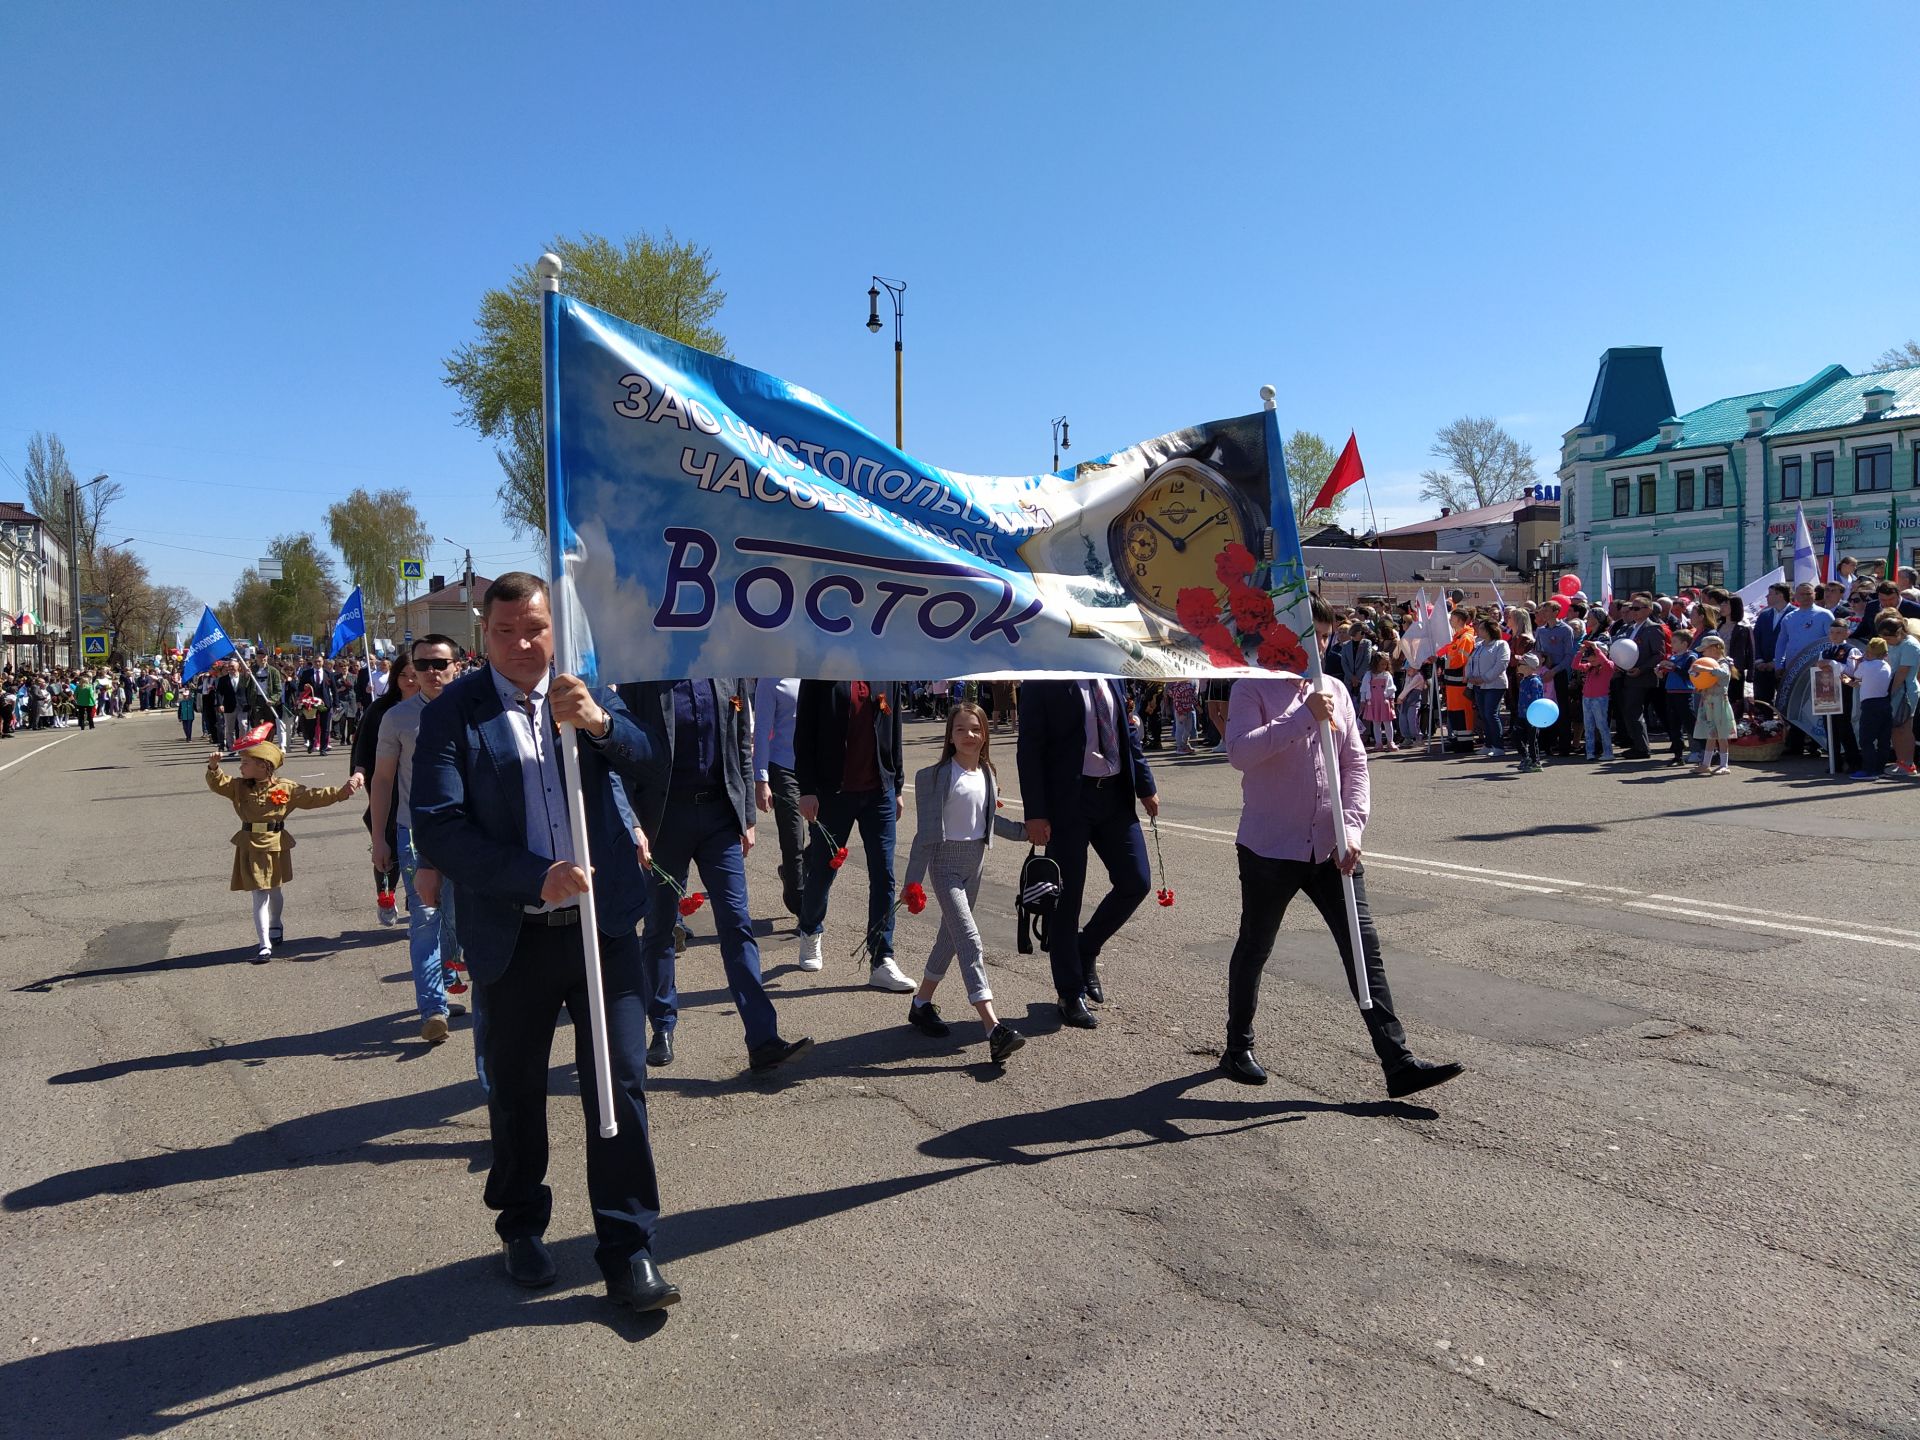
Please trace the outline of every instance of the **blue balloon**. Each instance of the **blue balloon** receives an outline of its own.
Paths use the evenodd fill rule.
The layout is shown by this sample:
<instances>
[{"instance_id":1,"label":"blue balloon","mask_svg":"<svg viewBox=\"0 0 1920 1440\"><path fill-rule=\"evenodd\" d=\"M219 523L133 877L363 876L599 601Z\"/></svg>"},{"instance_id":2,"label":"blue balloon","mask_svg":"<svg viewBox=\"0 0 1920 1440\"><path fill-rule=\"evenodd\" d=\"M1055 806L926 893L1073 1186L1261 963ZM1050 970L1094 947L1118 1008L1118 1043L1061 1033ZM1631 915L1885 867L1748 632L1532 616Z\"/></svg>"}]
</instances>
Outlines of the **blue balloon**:
<instances>
[{"instance_id":1,"label":"blue balloon","mask_svg":"<svg viewBox=\"0 0 1920 1440\"><path fill-rule=\"evenodd\" d=\"M1530 725L1536 729L1548 729L1556 723L1561 712L1556 701L1543 697L1534 701L1528 706L1525 717Z\"/></svg>"}]
</instances>

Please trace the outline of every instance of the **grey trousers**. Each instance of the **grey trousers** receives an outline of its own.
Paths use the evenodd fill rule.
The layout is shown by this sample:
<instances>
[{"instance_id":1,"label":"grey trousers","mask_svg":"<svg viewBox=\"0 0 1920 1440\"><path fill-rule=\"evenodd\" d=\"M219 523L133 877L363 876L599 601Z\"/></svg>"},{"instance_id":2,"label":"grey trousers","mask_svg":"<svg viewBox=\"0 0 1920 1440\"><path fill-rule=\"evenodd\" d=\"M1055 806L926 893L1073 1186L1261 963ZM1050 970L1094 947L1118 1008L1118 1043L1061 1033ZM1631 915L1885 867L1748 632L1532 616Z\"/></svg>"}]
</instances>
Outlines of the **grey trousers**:
<instances>
[{"instance_id":1,"label":"grey trousers","mask_svg":"<svg viewBox=\"0 0 1920 1440\"><path fill-rule=\"evenodd\" d=\"M934 842L929 859L927 888L942 910L941 926L924 968L924 978L936 983L943 978L957 954L966 985L968 1002L976 1004L993 999L985 968L983 945L971 911L982 880L986 842L982 840Z\"/></svg>"}]
</instances>

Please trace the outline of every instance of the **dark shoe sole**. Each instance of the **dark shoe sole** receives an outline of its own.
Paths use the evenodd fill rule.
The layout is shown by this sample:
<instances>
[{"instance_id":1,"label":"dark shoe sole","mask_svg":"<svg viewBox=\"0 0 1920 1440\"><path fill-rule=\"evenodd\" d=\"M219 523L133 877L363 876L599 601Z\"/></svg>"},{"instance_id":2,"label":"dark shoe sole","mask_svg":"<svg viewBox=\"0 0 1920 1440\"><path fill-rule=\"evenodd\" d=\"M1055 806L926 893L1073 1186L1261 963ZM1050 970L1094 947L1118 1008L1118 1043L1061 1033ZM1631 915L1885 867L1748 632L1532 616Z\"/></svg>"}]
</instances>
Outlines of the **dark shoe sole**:
<instances>
[{"instance_id":1,"label":"dark shoe sole","mask_svg":"<svg viewBox=\"0 0 1920 1440\"><path fill-rule=\"evenodd\" d=\"M1397 1077L1390 1074L1387 1078L1387 1087L1390 1098L1399 1099L1447 1083L1464 1073L1464 1066L1455 1062Z\"/></svg>"},{"instance_id":2,"label":"dark shoe sole","mask_svg":"<svg viewBox=\"0 0 1920 1440\"><path fill-rule=\"evenodd\" d=\"M609 1292L607 1298L613 1305L641 1313L648 1313L668 1308L679 1303L682 1297L677 1287L669 1286L655 1296L621 1295Z\"/></svg>"}]
</instances>

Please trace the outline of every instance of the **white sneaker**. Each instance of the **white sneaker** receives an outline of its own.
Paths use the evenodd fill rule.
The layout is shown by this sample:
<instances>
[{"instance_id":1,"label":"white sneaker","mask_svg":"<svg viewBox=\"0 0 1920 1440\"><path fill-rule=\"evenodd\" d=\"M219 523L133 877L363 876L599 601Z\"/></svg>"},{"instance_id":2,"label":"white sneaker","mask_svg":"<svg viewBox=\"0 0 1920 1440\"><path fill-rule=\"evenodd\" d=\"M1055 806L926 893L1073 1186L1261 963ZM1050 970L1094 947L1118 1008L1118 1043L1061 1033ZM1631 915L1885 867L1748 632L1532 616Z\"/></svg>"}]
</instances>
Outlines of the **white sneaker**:
<instances>
[{"instance_id":1,"label":"white sneaker","mask_svg":"<svg viewBox=\"0 0 1920 1440\"><path fill-rule=\"evenodd\" d=\"M917 988L915 982L908 978L898 967L893 956L887 954L872 966L869 983L872 988L898 993L910 992Z\"/></svg>"},{"instance_id":2,"label":"white sneaker","mask_svg":"<svg viewBox=\"0 0 1920 1440\"><path fill-rule=\"evenodd\" d=\"M817 972L823 969L824 963L822 952L823 944L823 933L801 936L801 956L798 963L800 970Z\"/></svg>"}]
</instances>

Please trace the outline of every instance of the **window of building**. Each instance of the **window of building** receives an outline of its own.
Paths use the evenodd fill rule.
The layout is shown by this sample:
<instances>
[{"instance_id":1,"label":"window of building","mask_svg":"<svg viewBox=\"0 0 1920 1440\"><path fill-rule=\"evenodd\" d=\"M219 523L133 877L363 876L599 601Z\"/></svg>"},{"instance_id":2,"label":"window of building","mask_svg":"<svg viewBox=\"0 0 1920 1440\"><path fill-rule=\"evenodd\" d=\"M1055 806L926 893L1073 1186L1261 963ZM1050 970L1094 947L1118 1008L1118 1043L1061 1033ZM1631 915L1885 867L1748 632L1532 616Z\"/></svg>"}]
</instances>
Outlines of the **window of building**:
<instances>
[{"instance_id":1,"label":"window of building","mask_svg":"<svg viewBox=\"0 0 1920 1440\"><path fill-rule=\"evenodd\" d=\"M1692 470L1676 471L1676 501L1675 510L1680 511L1692 511L1695 507L1695 476Z\"/></svg>"},{"instance_id":2,"label":"window of building","mask_svg":"<svg viewBox=\"0 0 1920 1440\"><path fill-rule=\"evenodd\" d=\"M1638 498L1637 513L1643 515L1656 514L1656 476L1649 474L1638 477Z\"/></svg>"},{"instance_id":3,"label":"window of building","mask_svg":"<svg viewBox=\"0 0 1920 1440\"><path fill-rule=\"evenodd\" d=\"M1653 566L1638 567L1615 567L1612 575L1615 599L1624 600L1636 591L1653 592L1655 571Z\"/></svg>"},{"instance_id":4,"label":"window of building","mask_svg":"<svg viewBox=\"0 0 1920 1440\"><path fill-rule=\"evenodd\" d=\"M1802 462L1798 457L1781 460L1781 482L1780 499L1785 500L1794 500L1802 498Z\"/></svg>"},{"instance_id":5,"label":"window of building","mask_svg":"<svg viewBox=\"0 0 1920 1440\"><path fill-rule=\"evenodd\" d=\"M1623 477L1613 481L1613 506L1612 513L1615 518L1627 517L1630 513L1630 482Z\"/></svg>"},{"instance_id":6,"label":"window of building","mask_svg":"<svg viewBox=\"0 0 1920 1440\"><path fill-rule=\"evenodd\" d=\"M1830 452L1815 454L1812 458L1812 494L1816 497L1833 495L1834 486L1834 455Z\"/></svg>"},{"instance_id":7,"label":"window of building","mask_svg":"<svg viewBox=\"0 0 1920 1440\"><path fill-rule=\"evenodd\" d=\"M1867 450L1855 450L1855 489L1857 493L1892 490L1891 445Z\"/></svg>"},{"instance_id":8,"label":"window of building","mask_svg":"<svg viewBox=\"0 0 1920 1440\"><path fill-rule=\"evenodd\" d=\"M1721 507L1725 504L1724 493L1724 471L1722 466L1706 466L1703 471L1703 508Z\"/></svg>"},{"instance_id":9,"label":"window of building","mask_svg":"<svg viewBox=\"0 0 1920 1440\"><path fill-rule=\"evenodd\" d=\"M1682 563L1676 566L1676 585L1681 588L1700 588L1725 585L1725 567L1723 561Z\"/></svg>"}]
</instances>

